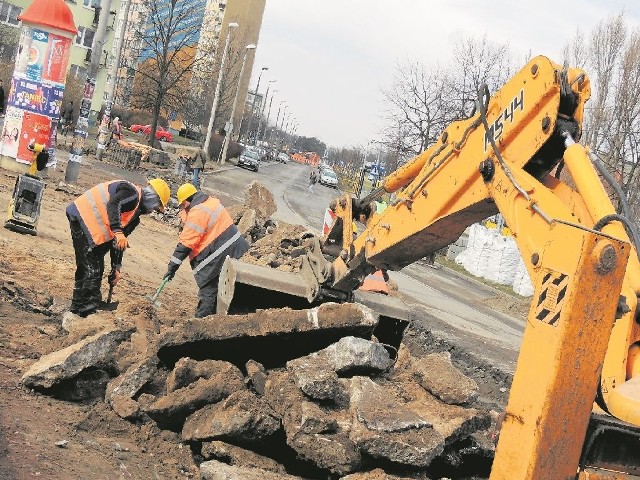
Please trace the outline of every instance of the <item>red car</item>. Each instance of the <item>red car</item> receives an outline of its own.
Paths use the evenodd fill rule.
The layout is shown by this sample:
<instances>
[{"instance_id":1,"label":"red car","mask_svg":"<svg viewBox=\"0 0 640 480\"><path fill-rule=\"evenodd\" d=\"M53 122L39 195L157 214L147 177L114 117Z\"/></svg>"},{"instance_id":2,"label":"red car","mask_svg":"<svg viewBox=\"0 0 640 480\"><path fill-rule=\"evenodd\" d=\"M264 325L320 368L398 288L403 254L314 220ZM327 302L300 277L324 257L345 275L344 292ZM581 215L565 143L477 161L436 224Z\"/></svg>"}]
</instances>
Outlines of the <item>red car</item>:
<instances>
[{"instance_id":1,"label":"red car","mask_svg":"<svg viewBox=\"0 0 640 480\"><path fill-rule=\"evenodd\" d=\"M172 133L160 126L157 126L155 135L157 139L161 141L172 142ZM147 136L150 134L151 129L150 125L142 125L134 124L128 129L135 133L141 133Z\"/></svg>"}]
</instances>

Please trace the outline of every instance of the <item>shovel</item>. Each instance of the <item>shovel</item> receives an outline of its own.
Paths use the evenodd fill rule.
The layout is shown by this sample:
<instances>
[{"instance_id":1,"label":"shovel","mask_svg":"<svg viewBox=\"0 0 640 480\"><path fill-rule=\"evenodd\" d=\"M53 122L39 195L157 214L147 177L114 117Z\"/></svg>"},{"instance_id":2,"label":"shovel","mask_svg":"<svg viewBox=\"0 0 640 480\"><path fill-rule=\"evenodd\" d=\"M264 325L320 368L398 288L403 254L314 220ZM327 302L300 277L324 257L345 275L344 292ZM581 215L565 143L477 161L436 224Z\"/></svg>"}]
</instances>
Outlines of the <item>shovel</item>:
<instances>
[{"instance_id":1,"label":"shovel","mask_svg":"<svg viewBox=\"0 0 640 480\"><path fill-rule=\"evenodd\" d=\"M169 280L168 276L167 278L164 278L154 294L147 297L147 298L154 306L158 307L162 304L161 303L157 301L157 299Z\"/></svg>"},{"instance_id":2,"label":"shovel","mask_svg":"<svg viewBox=\"0 0 640 480\"><path fill-rule=\"evenodd\" d=\"M117 249L115 256L113 260L112 269L108 277L109 289L107 300L106 304L111 304L114 287L114 282L116 274L116 270L120 269L121 267L123 255L123 251Z\"/></svg>"}]
</instances>

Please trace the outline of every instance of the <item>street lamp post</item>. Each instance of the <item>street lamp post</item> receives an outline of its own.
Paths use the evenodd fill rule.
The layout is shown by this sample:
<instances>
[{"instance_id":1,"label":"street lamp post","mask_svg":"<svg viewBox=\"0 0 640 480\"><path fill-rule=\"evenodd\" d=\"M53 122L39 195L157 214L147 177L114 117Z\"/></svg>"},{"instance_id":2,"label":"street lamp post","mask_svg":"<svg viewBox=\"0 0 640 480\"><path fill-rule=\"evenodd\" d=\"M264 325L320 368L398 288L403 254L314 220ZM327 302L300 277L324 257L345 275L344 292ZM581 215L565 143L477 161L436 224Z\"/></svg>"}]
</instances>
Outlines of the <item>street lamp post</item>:
<instances>
[{"instance_id":1,"label":"street lamp post","mask_svg":"<svg viewBox=\"0 0 640 480\"><path fill-rule=\"evenodd\" d=\"M263 121L264 113L266 106L268 98L269 92L270 87L272 83L276 82L276 79L274 79L269 81L263 102L262 103L262 108L259 116L257 129L256 134L254 138L254 145L258 142L260 137L260 133Z\"/></svg>"},{"instance_id":2,"label":"street lamp post","mask_svg":"<svg viewBox=\"0 0 640 480\"><path fill-rule=\"evenodd\" d=\"M277 114L276 122L275 123L274 128L271 132L269 136L269 141L271 144L273 135L274 130L276 130L276 141L277 139L277 132L278 124L280 116L281 109L283 104L286 104L286 100L282 100L280 103Z\"/></svg>"},{"instance_id":3,"label":"street lamp post","mask_svg":"<svg viewBox=\"0 0 640 480\"><path fill-rule=\"evenodd\" d=\"M229 48L232 30L238 27L238 23L233 22L228 24L228 32L219 69L217 82L210 114L208 126L205 141L203 147L204 151L208 153L216 112L219 102L221 86L223 78L223 72Z\"/></svg>"},{"instance_id":4,"label":"street lamp post","mask_svg":"<svg viewBox=\"0 0 640 480\"><path fill-rule=\"evenodd\" d=\"M224 138L223 147L221 153L221 157L219 161L222 164L224 164L226 160L226 155L233 131L233 121L237 104L238 97L241 84L246 63L247 56L249 51L256 49L256 45L252 44L246 45L246 47L239 75L234 99L231 110L230 118L228 123L229 127Z\"/></svg>"},{"instance_id":5,"label":"street lamp post","mask_svg":"<svg viewBox=\"0 0 640 480\"><path fill-rule=\"evenodd\" d=\"M275 95L278 91L279 90L274 90L272 94L271 98L269 102L269 106L267 116L265 120L265 126L262 133L261 139L263 140L266 135L268 128L272 103Z\"/></svg>"},{"instance_id":6,"label":"street lamp post","mask_svg":"<svg viewBox=\"0 0 640 480\"><path fill-rule=\"evenodd\" d=\"M285 120L285 115L287 115L287 113L288 105L286 105L284 110L280 127L277 130L277 138L280 137L280 146L282 146L283 135L282 131L284 126ZM291 112L289 112L288 115L291 115Z\"/></svg>"},{"instance_id":7,"label":"street lamp post","mask_svg":"<svg viewBox=\"0 0 640 480\"><path fill-rule=\"evenodd\" d=\"M255 91L254 90L254 95L250 113L249 114L248 124L247 127L245 140L251 143L251 128L255 111L255 106L258 94L262 73L268 69L268 67L262 67L259 75ZM255 135L253 144L255 145Z\"/></svg>"}]
</instances>

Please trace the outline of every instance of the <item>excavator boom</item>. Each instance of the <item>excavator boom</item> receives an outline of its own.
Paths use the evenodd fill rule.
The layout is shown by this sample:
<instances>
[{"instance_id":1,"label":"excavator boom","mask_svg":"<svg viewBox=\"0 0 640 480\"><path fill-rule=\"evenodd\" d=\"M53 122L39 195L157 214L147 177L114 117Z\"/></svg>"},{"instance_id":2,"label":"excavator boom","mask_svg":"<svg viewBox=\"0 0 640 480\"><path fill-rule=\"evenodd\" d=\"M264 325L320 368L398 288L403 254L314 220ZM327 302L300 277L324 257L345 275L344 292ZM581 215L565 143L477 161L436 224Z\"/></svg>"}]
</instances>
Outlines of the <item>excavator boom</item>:
<instances>
[{"instance_id":1,"label":"excavator boom","mask_svg":"<svg viewBox=\"0 0 640 480\"><path fill-rule=\"evenodd\" d=\"M590 81L582 70L564 68L543 57L535 57L491 98L486 88L479 92L475 116L447 126L438 142L386 178L379 188L360 201L344 195L332 204L337 220L324 239L309 239L301 273L288 278L279 287L291 282L290 292L312 303L330 299L348 302L366 277L377 269L398 270L455 241L468 226L500 212L513 233L535 288L491 479L528 479L575 478L580 462L583 443L588 428L594 397L603 409L632 430L640 425L640 336L637 320L637 297L640 292L640 264L637 251L638 237L633 224L617 213L584 146L579 144L585 105L590 95ZM378 215L369 203L383 193L393 193L393 200L384 212ZM364 214L367 218L365 230L354 238L350 223Z\"/></svg>"}]
</instances>

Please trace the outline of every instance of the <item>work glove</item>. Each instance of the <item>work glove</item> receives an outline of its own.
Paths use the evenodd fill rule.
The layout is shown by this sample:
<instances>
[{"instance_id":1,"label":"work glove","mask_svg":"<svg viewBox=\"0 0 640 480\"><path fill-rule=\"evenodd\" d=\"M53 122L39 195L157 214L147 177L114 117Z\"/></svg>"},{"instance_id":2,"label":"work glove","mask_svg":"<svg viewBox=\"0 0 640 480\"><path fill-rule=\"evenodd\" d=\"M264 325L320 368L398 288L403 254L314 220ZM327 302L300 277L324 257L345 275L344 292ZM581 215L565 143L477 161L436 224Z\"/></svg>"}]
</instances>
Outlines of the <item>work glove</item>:
<instances>
[{"instance_id":1,"label":"work glove","mask_svg":"<svg viewBox=\"0 0 640 480\"><path fill-rule=\"evenodd\" d=\"M127 238L125 236L122 232L118 231L113 235L115 235L114 242L114 247L118 250L124 251L129 246Z\"/></svg>"},{"instance_id":2,"label":"work glove","mask_svg":"<svg viewBox=\"0 0 640 480\"><path fill-rule=\"evenodd\" d=\"M163 280L166 279L170 282L174 277L180 265L173 262L169 262L168 269L163 278Z\"/></svg>"},{"instance_id":3,"label":"work glove","mask_svg":"<svg viewBox=\"0 0 640 480\"><path fill-rule=\"evenodd\" d=\"M108 277L108 281L110 286L116 286L119 281L121 277L120 268L118 267L113 267Z\"/></svg>"}]
</instances>

